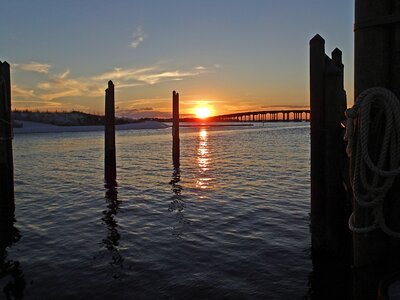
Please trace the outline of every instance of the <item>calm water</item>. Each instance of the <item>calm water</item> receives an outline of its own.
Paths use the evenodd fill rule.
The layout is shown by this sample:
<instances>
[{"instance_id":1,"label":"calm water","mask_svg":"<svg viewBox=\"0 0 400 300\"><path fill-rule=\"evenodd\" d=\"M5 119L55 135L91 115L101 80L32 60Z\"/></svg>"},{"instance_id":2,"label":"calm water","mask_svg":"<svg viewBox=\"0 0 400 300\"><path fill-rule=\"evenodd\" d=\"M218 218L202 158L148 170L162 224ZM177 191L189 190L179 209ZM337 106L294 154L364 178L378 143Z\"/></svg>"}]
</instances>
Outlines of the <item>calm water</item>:
<instances>
[{"instance_id":1,"label":"calm water","mask_svg":"<svg viewBox=\"0 0 400 300\"><path fill-rule=\"evenodd\" d=\"M308 294L308 278L312 269L310 258L309 214L309 126L304 123L277 123L249 128L181 128L181 169L173 171L171 155L171 129L117 132L118 193L106 193L103 181L103 136L102 132L17 135L14 140L16 215L16 240L1 257L0 298L7 295L32 299L292 299L301 299Z\"/></svg>"}]
</instances>

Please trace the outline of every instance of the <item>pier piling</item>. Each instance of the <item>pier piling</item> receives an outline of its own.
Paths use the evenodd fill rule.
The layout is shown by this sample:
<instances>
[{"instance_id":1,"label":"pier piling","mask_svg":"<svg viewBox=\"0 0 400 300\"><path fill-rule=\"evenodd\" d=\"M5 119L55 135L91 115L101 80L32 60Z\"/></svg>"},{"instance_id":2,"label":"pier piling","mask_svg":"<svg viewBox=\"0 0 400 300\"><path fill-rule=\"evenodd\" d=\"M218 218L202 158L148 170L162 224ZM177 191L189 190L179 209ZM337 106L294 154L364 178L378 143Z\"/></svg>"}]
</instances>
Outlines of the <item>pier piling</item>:
<instances>
[{"instance_id":1,"label":"pier piling","mask_svg":"<svg viewBox=\"0 0 400 300\"><path fill-rule=\"evenodd\" d=\"M179 168L180 162L180 148L179 127L179 93L173 91L172 97L173 123L172 127L173 147L172 152L173 160L173 164L175 168Z\"/></svg>"},{"instance_id":2,"label":"pier piling","mask_svg":"<svg viewBox=\"0 0 400 300\"><path fill-rule=\"evenodd\" d=\"M355 69L354 73L355 93L355 98L368 88L377 87L389 88L399 99L400 95L400 26L398 21L400 17L400 7L398 1L392 0L376 1L372 0L355 0ZM355 299L372 299L377 290L379 280L387 274L400 268L400 239L388 236L379 229L365 234L353 233L355 277ZM394 231L400 231L400 203L399 199L400 191L400 181L398 175L384 200L384 215L386 222ZM371 160L376 162L383 135L384 120L380 124L371 129L372 133L369 138L370 150ZM374 218L370 209L359 206L357 202L353 200L354 222L357 227L369 226ZM379 117L380 107L374 107L371 113L371 123Z\"/></svg>"},{"instance_id":3,"label":"pier piling","mask_svg":"<svg viewBox=\"0 0 400 300\"><path fill-rule=\"evenodd\" d=\"M108 81L108 87L105 91L105 180L107 184L112 186L116 184L116 158L115 135L115 102L114 85L112 81Z\"/></svg>"},{"instance_id":4,"label":"pier piling","mask_svg":"<svg viewBox=\"0 0 400 300\"><path fill-rule=\"evenodd\" d=\"M341 64L341 50L335 49L332 54L332 59L325 54L325 41L319 34L310 39L310 99L311 121L311 217L312 249L314 254L330 255L337 257L343 255L349 250L347 241L349 236L346 217L348 213L346 209L347 197L344 189L342 172L344 167L345 155L343 137L343 130L341 125L346 107L345 94L343 82L343 68ZM300 114L294 114L294 120L303 118Z\"/></svg>"},{"instance_id":5,"label":"pier piling","mask_svg":"<svg viewBox=\"0 0 400 300\"><path fill-rule=\"evenodd\" d=\"M12 221L14 214L15 207L14 198L14 187L13 164L12 139L11 99L10 69L10 65L6 62L0 62L0 218L1 222L6 221Z\"/></svg>"},{"instance_id":6,"label":"pier piling","mask_svg":"<svg viewBox=\"0 0 400 300\"><path fill-rule=\"evenodd\" d=\"M325 195L324 186L324 164L325 140L323 135L324 123L324 81L325 59L325 40L319 35L317 35L310 40L310 100L311 122L311 222L312 244L313 252L322 252L325 248L325 212L324 199Z\"/></svg>"},{"instance_id":7,"label":"pier piling","mask_svg":"<svg viewBox=\"0 0 400 300\"><path fill-rule=\"evenodd\" d=\"M349 212L347 195L343 185L344 180L343 175L346 157L345 147L343 139L343 128L340 124L344 117L346 108L343 104L345 103L345 94L343 88L343 74L341 69L339 69L333 60L328 60L325 72L325 114L324 130L325 142L325 158L324 173L325 181L324 185L325 195L325 220L326 224L325 235L327 253L339 257L345 256L350 254L350 233L348 229L347 223Z\"/></svg>"}]
</instances>

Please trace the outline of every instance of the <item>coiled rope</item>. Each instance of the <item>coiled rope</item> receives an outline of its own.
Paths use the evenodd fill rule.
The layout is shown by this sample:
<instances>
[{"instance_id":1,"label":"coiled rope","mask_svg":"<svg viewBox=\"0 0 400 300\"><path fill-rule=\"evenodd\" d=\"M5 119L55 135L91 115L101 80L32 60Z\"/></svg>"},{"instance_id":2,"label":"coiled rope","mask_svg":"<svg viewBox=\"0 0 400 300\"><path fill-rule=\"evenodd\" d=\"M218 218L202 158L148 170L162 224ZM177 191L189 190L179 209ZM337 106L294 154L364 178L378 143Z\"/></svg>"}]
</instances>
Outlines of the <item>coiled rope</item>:
<instances>
[{"instance_id":1,"label":"coiled rope","mask_svg":"<svg viewBox=\"0 0 400 300\"><path fill-rule=\"evenodd\" d=\"M385 88L375 87L366 90L359 95L353 107L346 111L347 122L346 133L344 139L348 142L346 151L349 157L353 158L354 163L350 170L350 179L353 191L353 197L360 207L372 209L374 220L371 225L364 227L356 227L354 224L354 211L349 218L349 228L356 233L367 233L379 228L388 235L400 238L400 232L393 231L387 226L383 212L384 200L388 191L392 186L396 176L400 174L400 104L398 99L395 94ZM369 148L370 129L373 122L384 122L384 131L377 159L375 164L370 157ZM371 121L371 106L379 106L382 110L382 118L376 118ZM372 175L367 177L367 172Z\"/></svg>"}]
</instances>

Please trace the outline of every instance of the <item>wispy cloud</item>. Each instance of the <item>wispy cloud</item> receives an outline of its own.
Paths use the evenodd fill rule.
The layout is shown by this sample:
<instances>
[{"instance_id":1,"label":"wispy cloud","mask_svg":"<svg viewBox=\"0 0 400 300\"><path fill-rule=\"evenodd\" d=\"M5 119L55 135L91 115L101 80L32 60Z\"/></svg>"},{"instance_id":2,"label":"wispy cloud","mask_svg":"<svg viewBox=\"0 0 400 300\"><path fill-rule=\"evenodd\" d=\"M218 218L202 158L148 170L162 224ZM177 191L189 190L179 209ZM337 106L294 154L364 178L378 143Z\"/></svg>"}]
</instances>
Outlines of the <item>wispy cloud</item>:
<instances>
[{"instance_id":1,"label":"wispy cloud","mask_svg":"<svg viewBox=\"0 0 400 300\"><path fill-rule=\"evenodd\" d=\"M194 71L182 71L176 70L174 71L161 71L148 74L141 74L138 76L138 80L145 82L149 84L154 84L159 82L163 80L181 80L185 77L189 77L193 76L198 75L201 73L197 71L193 72Z\"/></svg>"},{"instance_id":2,"label":"wispy cloud","mask_svg":"<svg viewBox=\"0 0 400 300\"><path fill-rule=\"evenodd\" d=\"M31 63L21 64L13 64L12 67L16 69L27 71L42 73L46 73L45 74L49 73L49 70L51 66L50 64L36 62L34 61L29 62Z\"/></svg>"},{"instance_id":3,"label":"wispy cloud","mask_svg":"<svg viewBox=\"0 0 400 300\"><path fill-rule=\"evenodd\" d=\"M50 71L46 79L37 82L35 86L24 88L17 86L13 86L13 93L19 100L32 101L56 102L57 101L64 103L69 100L62 98L76 98L80 97L87 98L103 97L106 81L113 80L117 88L126 88L138 86L151 85L167 81L182 80L186 78L195 76L208 72L205 68L192 67L185 70L171 70L167 68L162 68L158 65L139 68L116 68L98 75L85 77L74 77L68 69L58 74L52 74ZM138 107L129 107L133 109ZM141 106L144 107L152 107L150 106Z\"/></svg>"},{"instance_id":4,"label":"wispy cloud","mask_svg":"<svg viewBox=\"0 0 400 300\"><path fill-rule=\"evenodd\" d=\"M103 73L97 76L92 77L95 80L112 80L121 79L128 80L137 79L139 75L153 71L156 68L152 67L144 67L146 68L141 68L137 69L131 68L126 69L120 68L115 68L114 70Z\"/></svg>"},{"instance_id":5,"label":"wispy cloud","mask_svg":"<svg viewBox=\"0 0 400 300\"><path fill-rule=\"evenodd\" d=\"M65 97L79 97L77 96L96 97L102 95L104 92L102 88L98 84L87 78L77 78L79 79L68 78L70 71L68 70L60 74L53 77L49 80L45 82L38 83L37 87L44 92L39 97L44 100L52 100Z\"/></svg>"},{"instance_id":6,"label":"wispy cloud","mask_svg":"<svg viewBox=\"0 0 400 300\"><path fill-rule=\"evenodd\" d=\"M144 40L147 36L143 31L140 25L134 32L132 35L133 40L132 41L129 46L132 48L137 48Z\"/></svg>"},{"instance_id":7,"label":"wispy cloud","mask_svg":"<svg viewBox=\"0 0 400 300\"><path fill-rule=\"evenodd\" d=\"M97 97L104 94L104 85L106 80L113 80L118 88L125 88L145 85L150 84L150 85L162 82L176 80L182 80L187 77L195 76L204 73L204 70L196 70L196 68L189 70L162 70L152 66L141 68L115 68L114 70L106 72L96 76L75 78L71 77L70 70L67 70L59 74L49 76L49 78L36 84L36 89L23 89L19 87L13 90L18 96L27 98L36 96L39 99L46 101L52 101L56 99L68 97Z\"/></svg>"},{"instance_id":8,"label":"wispy cloud","mask_svg":"<svg viewBox=\"0 0 400 300\"><path fill-rule=\"evenodd\" d=\"M134 68L122 69L124 68L116 68L112 71L106 72L97 76L93 77L94 80L120 80L119 85L123 87L140 85L147 84L154 84L165 81L171 80L182 80L187 77L190 77L202 74L206 72L206 69L199 69L195 68L190 70L167 70L158 68L154 66L155 67L148 67L136 69Z\"/></svg>"},{"instance_id":9,"label":"wispy cloud","mask_svg":"<svg viewBox=\"0 0 400 300\"><path fill-rule=\"evenodd\" d=\"M117 85L118 88L125 88L132 87L141 86L144 84L142 83L122 83L118 82Z\"/></svg>"},{"instance_id":10,"label":"wispy cloud","mask_svg":"<svg viewBox=\"0 0 400 300\"><path fill-rule=\"evenodd\" d=\"M12 96L18 98L30 98L35 97L35 94L33 89L28 89L20 87L16 85L13 85L12 88Z\"/></svg>"},{"instance_id":11,"label":"wispy cloud","mask_svg":"<svg viewBox=\"0 0 400 300\"><path fill-rule=\"evenodd\" d=\"M36 92L32 89L27 88L12 84L13 103L17 104L19 109L41 109L39 110L57 108L65 106L67 108L69 103L64 103L44 100L41 96L36 94Z\"/></svg>"}]
</instances>

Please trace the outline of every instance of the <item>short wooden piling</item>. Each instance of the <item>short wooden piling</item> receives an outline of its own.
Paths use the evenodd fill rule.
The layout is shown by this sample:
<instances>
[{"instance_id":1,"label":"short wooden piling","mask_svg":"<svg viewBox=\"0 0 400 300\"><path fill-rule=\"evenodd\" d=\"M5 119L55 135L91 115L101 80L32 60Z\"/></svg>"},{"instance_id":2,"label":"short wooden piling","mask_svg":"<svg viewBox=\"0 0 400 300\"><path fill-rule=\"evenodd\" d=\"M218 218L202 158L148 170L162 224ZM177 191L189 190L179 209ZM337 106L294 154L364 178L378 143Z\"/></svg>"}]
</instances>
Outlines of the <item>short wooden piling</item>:
<instances>
[{"instance_id":1,"label":"short wooden piling","mask_svg":"<svg viewBox=\"0 0 400 300\"><path fill-rule=\"evenodd\" d=\"M115 106L114 85L112 81L108 81L108 87L105 91L105 178L106 184L111 185L111 186L116 184L116 158L115 135Z\"/></svg>"},{"instance_id":2,"label":"short wooden piling","mask_svg":"<svg viewBox=\"0 0 400 300\"><path fill-rule=\"evenodd\" d=\"M172 153L173 159L173 163L175 168L178 168L180 164L180 148L179 127L179 94L174 91L173 92L172 98L173 106L172 104L173 116L173 124L172 128L173 146Z\"/></svg>"},{"instance_id":3,"label":"short wooden piling","mask_svg":"<svg viewBox=\"0 0 400 300\"><path fill-rule=\"evenodd\" d=\"M13 164L12 139L11 99L10 69L10 65L6 62L0 62L0 217L1 221L4 221L13 219L15 207L14 200L14 187Z\"/></svg>"},{"instance_id":4,"label":"short wooden piling","mask_svg":"<svg viewBox=\"0 0 400 300\"><path fill-rule=\"evenodd\" d=\"M346 254L349 250L347 222L347 196L343 184L344 180L343 176L344 164L346 156L343 139L343 129L341 125L346 107L345 93L343 79L343 69L341 51L336 48L332 53L332 59L327 56L324 49L325 41L317 34L310 42L310 98L311 120L311 216L312 248L314 254L321 254L338 257ZM294 120L302 120L302 113L294 113Z\"/></svg>"},{"instance_id":5,"label":"short wooden piling","mask_svg":"<svg viewBox=\"0 0 400 300\"><path fill-rule=\"evenodd\" d=\"M340 75L339 82L340 86L340 90L342 91L341 95L337 95L338 97L340 96L341 98L341 105L340 109L341 113L340 118L343 122L345 119L345 114L343 113L347 108L347 99L346 92L344 88L344 65L342 61L342 52L340 49L336 48L331 52L332 61L339 70L340 72L339 77Z\"/></svg>"},{"instance_id":6,"label":"short wooden piling","mask_svg":"<svg viewBox=\"0 0 400 300\"><path fill-rule=\"evenodd\" d=\"M314 253L323 252L325 248L325 207L324 202L325 194L324 171L325 159L324 155L325 151L324 125L325 113L324 97L325 93L324 89L325 53L325 41L320 35L316 35L310 41L310 100L311 122L311 212L311 222L312 244L312 249Z\"/></svg>"}]
</instances>

